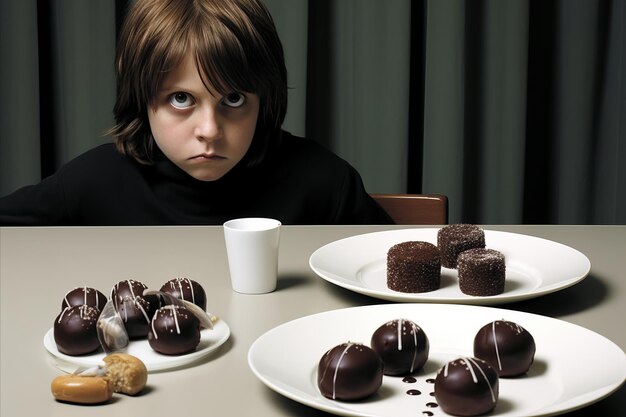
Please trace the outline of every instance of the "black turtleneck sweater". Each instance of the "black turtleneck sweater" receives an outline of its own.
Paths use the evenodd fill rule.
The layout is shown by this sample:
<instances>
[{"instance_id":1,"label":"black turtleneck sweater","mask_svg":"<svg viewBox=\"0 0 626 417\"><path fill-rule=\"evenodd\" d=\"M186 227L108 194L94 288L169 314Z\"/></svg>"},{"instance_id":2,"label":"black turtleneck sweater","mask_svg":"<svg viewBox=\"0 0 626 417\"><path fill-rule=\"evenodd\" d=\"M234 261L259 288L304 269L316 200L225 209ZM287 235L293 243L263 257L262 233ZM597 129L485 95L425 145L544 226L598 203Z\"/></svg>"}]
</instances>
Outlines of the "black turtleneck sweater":
<instances>
[{"instance_id":1,"label":"black turtleneck sweater","mask_svg":"<svg viewBox=\"0 0 626 417\"><path fill-rule=\"evenodd\" d=\"M197 181L160 154L153 165L143 165L117 152L113 144L105 144L85 153L66 164L58 172L35 185L22 188L0 200L0 225L220 225L229 219L241 217L272 217L286 224L389 224L391 220L366 192L359 175L353 167L312 140L295 137L285 132L279 150L254 168L236 167L219 180L210 182Z\"/></svg>"}]
</instances>

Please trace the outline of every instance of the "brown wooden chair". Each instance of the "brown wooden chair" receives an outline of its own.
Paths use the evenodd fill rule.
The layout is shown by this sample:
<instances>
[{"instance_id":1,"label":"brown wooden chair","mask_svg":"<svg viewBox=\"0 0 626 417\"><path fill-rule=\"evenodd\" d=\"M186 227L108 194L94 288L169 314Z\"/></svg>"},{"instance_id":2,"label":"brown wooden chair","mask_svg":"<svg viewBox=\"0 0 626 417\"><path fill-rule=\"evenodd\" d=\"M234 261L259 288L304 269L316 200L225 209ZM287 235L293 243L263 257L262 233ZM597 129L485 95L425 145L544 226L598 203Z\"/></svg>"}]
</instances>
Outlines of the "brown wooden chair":
<instances>
[{"instance_id":1,"label":"brown wooden chair","mask_svg":"<svg viewBox=\"0 0 626 417\"><path fill-rule=\"evenodd\" d=\"M389 215L396 224L421 225L443 225L448 223L448 201L447 197L443 195L427 194L370 194L374 199Z\"/></svg>"}]
</instances>

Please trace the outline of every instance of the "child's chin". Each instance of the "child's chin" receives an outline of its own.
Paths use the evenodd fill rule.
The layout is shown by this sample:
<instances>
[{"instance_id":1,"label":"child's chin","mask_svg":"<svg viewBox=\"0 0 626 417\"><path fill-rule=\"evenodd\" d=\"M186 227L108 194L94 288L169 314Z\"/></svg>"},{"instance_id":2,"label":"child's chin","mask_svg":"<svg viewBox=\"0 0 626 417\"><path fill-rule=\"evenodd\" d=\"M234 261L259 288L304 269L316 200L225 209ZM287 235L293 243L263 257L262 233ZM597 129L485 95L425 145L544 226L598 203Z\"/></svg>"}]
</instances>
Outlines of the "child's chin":
<instances>
[{"instance_id":1,"label":"child's chin","mask_svg":"<svg viewBox=\"0 0 626 417\"><path fill-rule=\"evenodd\" d=\"M197 180L205 182L209 182L216 181L223 177L226 173L227 172L218 172L220 173L213 172L207 173L209 172L187 172L190 176Z\"/></svg>"}]
</instances>

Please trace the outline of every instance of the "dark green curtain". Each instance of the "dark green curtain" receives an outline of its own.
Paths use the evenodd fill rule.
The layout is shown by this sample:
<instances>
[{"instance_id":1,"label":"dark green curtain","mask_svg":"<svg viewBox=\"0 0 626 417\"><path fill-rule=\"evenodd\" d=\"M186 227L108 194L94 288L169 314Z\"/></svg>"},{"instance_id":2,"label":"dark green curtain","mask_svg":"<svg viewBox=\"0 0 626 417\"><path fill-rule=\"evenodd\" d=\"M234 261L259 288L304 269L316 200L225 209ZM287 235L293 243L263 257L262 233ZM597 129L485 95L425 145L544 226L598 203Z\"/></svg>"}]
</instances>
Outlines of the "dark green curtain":
<instances>
[{"instance_id":1,"label":"dark green curtain","mask_svg":"<svg viewBox=\"0 0 626 417\"><path fill-rule=\"evenodd\" d=\"M626 199L621 191L626 185L626 134L624 130L626 117L626 69L624 61L626 54L626 13L624 1L523 1L433 1L427 3L424 24L426 32L424 93L423 166L422 191L445 193L452 199L451 218L478 223L626 223Z\"/></svg>"},{"instance_id":2,"label":"dark green curtain","mask_svg":"<svg viewBox=\"0 0 626 417\"><path fill-rule=\"evenodd\" d=\"M446 194L450 201L450 221L489 224L547 223L562 224L626 224L626 83L626 0L266 0L283 41L289 73L290 103L285 127L293 133L313 137L352 163L360 171L369 192ZM113 65L116 33L129 1L36 0L7 0L0 2L0 86L5 98L0 104L0 196L52 174L65 161L107 139L101 135L112 123L111 111L114 99Z\"/></svg>"}]
</instances>

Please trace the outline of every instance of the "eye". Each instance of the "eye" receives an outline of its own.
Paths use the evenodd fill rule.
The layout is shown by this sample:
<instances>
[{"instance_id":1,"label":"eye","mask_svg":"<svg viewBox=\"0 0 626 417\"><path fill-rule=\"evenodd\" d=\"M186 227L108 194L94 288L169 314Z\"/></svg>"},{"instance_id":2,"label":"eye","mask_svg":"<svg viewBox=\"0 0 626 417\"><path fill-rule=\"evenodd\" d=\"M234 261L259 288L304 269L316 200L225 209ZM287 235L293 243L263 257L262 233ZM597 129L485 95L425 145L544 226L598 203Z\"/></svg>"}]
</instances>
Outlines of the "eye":
<instances>
[{"instance_id":1,"label":"eye","mask_svg":"<svg viewBox=\"0 0 626 417\"><path fill-rule=\"evenodd\" d=\"M192 97L188 94L183 92L177 92L170 95L169 101L172 106L178 109L184 109L189 107L193 105L194 101Z\"/></svg>"},{"instance_id":2,"label":"eye","mask_svg":"<svg viewBox=\"0 0 626 417\"><path fill-rule=\"evenodd\" d=\"M238 92L234 92L225 96L222 101L225 105L229 107L236 108L240 107L246 102L246 98L244 94Z\"/></svg>"}]
</instances>

